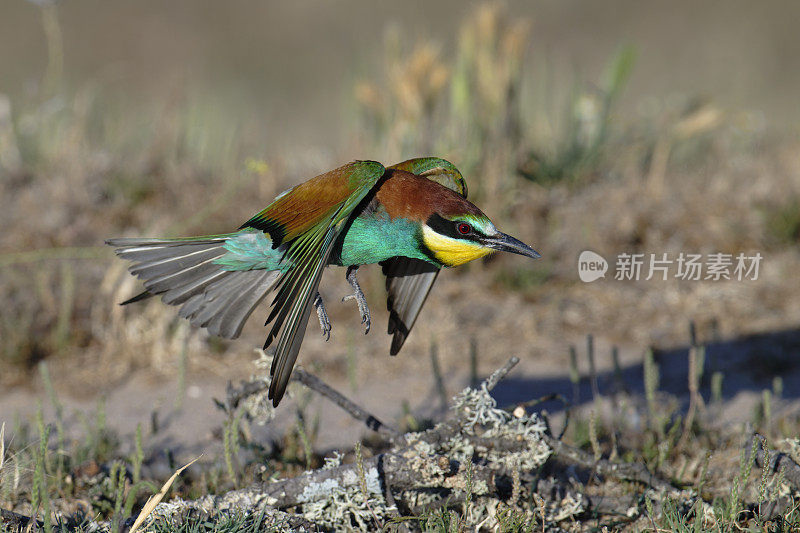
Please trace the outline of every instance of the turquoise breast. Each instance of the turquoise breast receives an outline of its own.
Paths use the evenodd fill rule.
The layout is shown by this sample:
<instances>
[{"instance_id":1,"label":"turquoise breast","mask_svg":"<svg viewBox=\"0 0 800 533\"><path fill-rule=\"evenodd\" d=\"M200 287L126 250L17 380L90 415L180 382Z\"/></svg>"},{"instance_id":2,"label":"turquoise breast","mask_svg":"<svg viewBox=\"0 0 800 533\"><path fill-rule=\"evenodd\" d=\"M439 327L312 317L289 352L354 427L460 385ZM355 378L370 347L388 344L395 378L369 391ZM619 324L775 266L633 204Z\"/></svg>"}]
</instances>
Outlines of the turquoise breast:
<instances>
[{"instance_id":1,"label":"turquoise breast","mask_svg":"<svg viewBox=\"0 0 800 533\"><path fill-rule=\"evenodd\" d=\"M374 264L396 256L403 256L425 260L429 259L420 249L418 237L418 225L406 219L400 218L392 219L384 212L380 211L362 215L354 219L341 241L341 247L336 249L330 263L344 266Z\"/></svg>"},{"instance_id":2,"label":"turquoise breast","mask_svg":"<svg viewBox=\"0 0 800 533\"><path fill-rule=\"evenodd\" d=\"M426 260L430 259L420 249L417 224L403 218L391 219L385 212L379 211L361 215L354 219L344 235L340 236L331 255L330 264L344 266L374 264L396 256L402 256ZM244 229L227 240L224 247L228 252L214 262L223 266L225 270L237 271L261 269L272 270L287 270L291 264L280 261L284 258L285 248L272 249L272 239L267 234L257 229Z\"/></svg>"}]
</instances>

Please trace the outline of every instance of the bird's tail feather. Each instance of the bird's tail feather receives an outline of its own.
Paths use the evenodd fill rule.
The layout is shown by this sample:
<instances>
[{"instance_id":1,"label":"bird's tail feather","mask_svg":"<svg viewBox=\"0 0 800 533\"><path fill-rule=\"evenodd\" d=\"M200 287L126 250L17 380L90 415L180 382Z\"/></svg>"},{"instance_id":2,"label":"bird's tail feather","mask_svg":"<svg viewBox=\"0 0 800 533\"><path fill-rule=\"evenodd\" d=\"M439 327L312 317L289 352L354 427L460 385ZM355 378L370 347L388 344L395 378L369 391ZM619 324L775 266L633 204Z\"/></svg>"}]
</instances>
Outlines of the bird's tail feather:
<instances>
[{"instance_id":1,"label":"bird's tail feather","mask_svg":"<svg viewBox=\"0 0 800 533\"><path fill-rule=\"evenodd\" d=\"M227 270L215 261L228 253L224 246L231 234L209 237L186 239L112 239L105 242L115 247L117 255L132 262L130 272L144 281L146 291L122 303L132 303L156 294L161 295L164 302L171 305L181 305L180 316L187 318L193 325L206 328L212 334L227 338L237 338L248 317L271 289L280 275L279 271L258 270L236 271Z\"/></svg>"}]
</instances>

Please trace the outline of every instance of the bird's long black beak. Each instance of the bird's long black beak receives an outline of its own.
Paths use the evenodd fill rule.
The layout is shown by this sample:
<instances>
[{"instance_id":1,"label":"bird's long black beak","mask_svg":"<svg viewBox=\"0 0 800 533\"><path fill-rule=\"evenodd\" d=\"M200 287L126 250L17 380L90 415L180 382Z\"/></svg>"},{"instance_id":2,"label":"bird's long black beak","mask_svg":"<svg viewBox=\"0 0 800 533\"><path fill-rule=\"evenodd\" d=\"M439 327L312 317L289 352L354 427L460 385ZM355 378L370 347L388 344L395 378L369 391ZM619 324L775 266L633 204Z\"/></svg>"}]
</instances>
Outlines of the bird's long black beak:
<instances>
[{"instance_id":1,"label":"bird's long black beak","mask_svg":"<svg viewBox=\"0 0 800 533\"><path fill-rule=\"evenodd\" d=\"M486 237L482 239L484 245L499 251L509 252L533 258L534 259L540 258L541 256L538 252L529 246L515 238L499 232L496 236Z\"/></svg>"}]
</instances>

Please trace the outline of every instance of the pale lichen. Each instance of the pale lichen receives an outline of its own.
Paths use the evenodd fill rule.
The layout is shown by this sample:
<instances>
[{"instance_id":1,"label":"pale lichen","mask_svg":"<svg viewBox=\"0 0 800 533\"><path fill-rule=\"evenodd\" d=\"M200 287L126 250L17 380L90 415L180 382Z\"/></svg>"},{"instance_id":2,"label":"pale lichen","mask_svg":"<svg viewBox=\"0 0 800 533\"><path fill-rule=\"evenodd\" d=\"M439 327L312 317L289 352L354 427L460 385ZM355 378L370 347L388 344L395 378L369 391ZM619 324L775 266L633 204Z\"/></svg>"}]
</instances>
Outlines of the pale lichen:
<instances>
[{"instance_id":1,"label":"pale lichen","mask_svg":"<svg viewBox=\"0 0 800 533\"><path fill-rule=\"evenodd\" d=\"M796 463L800 464L800 438L785 438L778 442L779 446L785 449L790 458Z\"/></svg>"},{"instance_id":2,"label":"pale lichen","mask_svg":"<svg viewBox=\"0 0 800 533\"><path fill-rule=\"evenodd\" d=\"M454 398L454 409L467 421L462 430L467 434L494 440L506 439L515 440L525 440L526 446L520 451L512 452L493 449L482 450L487 460L503 465L510 469L531 470L543 465L552 452L542 438L546 429L544 422L535 414L513 413L498 409L485 384L479 389L466 388ZM454 453L464 458L471 458L476 450L467 440L457 436L452 438L449 444Z\"/></svg>"},{"instance_id":3,"label":"pale lichen","mask_svg":"<svg viewBox=\"0 0 800 533\"><path fill-rule=\"evenodd\" d=\"M584 511L584 499L582 494L574 494L570 492L559 502L552 501L548 503L546 519L552 522L559 522L579 514Z\"/></svg>"},{"instance_id":4,"label":"pale lichen","mask_svg":"<svg viewBox=\"0 0 800 533\"><path fill-rule=\"evenodd\" d=\"M275 417L276 413L275 409L267 398L266 394L260 392L255 394L250 395L242 401L242 408L249 418L259 425L264 425L272 421ZM266 380L265 385L269 386L269 379L268 377L273 358L273 353L268 353L261 349L256 349L257 358L253 363L258 371L250 377L251 381Z\"/></svg>"},{"instance_id":5,"label":"pale lichen","mask_svg":"<svg viewBox=\"0 0 800 533\"><path fill-rule=\"evenodd\" d=\"M424 433L405 434L405 447L397 451L402 470L414 472L415 484L427 490L406 490L396 496L411 508L427 507L442 498L457 497L471 503L464 510L466 522L473 525L496 523L497 498L490 496L493 490L485 478L472 476L475 458L492 469L519 474L537 469L549 458L551 451L544 440L545 424L538 416L519 409L512 413L499 409L485 384L477 389L466 388L453 399L458 425L453 432L442 425L432 431L446 429L447 439L428 442ZM345 470L340 477L306 484L298 500L305 518L324 527L340 530L366 530L375 529L397 514L397 509L387 504L383 494L377 468L363 468L363 476L356 470ZM559 521L582 511L581 496L568 495L561 499L551 498L547 500L547 520ZM243 403L250 416L262 423L274 418L274 411L264 400L264 395L255 395ZM255 364L263 378L271 364L271 356L260 350ZM325 460L324 470L341 467L342 457L338 452ZM515 506L513 511L527 517L539 512L535 509L524 510Z\"/></svg>"},{"instance_id":6,"label":"pale lichen","mask_svg":"<svg viewBox=\"0 0 800 533\"><path fill-rule=\"evenodd\" d=\"M235 517L243 521L256 512L259 516L263 527L267 529L291 532L304 532L310 530L302 525L295 527L290 526L291 515L279 510L270 508L270 503L259 498L243 497L239 499L229 500L208 495L197 500L189 501L177 497L168 502L162 502L158 504L147 518L142 530L163 530L166 525L171 530L177 530L189 520L196 519L205 519L217 520L224 516ZM154 524L160 522L158 526Z\"/></svg>"},{"instance_id":7,"label":"pale lichen","mask_svg":"<svg viewBox=\"0 0 800 533\"><path fill-rule=\"evenodd\" d=\"M377 529L396 511L395 507L387 505L382 493L379 475L376 467L366 468L364 472L366 492L362 489L358 474L351 470L346 471L340 480L329 479L319 483L309 483L304 489L302 494L297 500L302 503L303 516L314 523L337 530L370 530ZM331 462L338 460L336 456Z\"/></svg>"},{"instance_id":8,"label":"pale lichen","mask_svg":"<svg viewBox=\"0 0 800 533\"><path fill-rule=\"evenodd\" d=\"M331 457L324 457L324 464L321 469L324 470L329 470L341 466L344 456L338 450L334 450Z\"/></svg>"}]
</instances>

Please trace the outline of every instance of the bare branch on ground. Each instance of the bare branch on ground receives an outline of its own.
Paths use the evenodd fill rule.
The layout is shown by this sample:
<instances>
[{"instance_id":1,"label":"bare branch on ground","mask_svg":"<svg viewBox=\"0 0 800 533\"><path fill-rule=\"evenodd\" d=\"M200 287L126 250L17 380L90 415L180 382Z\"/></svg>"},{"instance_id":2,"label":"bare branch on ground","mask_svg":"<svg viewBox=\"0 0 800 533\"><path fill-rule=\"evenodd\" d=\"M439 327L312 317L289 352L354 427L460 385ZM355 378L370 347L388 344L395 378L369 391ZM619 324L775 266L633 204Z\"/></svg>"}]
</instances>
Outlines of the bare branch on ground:
<instances>
[{"instance_id":1,"label":"bare branch on ground","mask_svg":"<svg viewBox=\"0 0 800 533\"><path fill-rule=\"evenodd\" d=\"M374 431L387 438L398 437L401 433L397 429L382 422L375 416L327 384L319 378L300 367L296 367L292 373L291 380L302 384L318 393L340 407L355 419L364 423L370 430ZM269 388L269 380L260 379L243 383L238 387L234 387L229 383L227 390L227 400L226 409L231 413L245 399L256 394L263 394Z\"/></svg>"}]
</instances>

